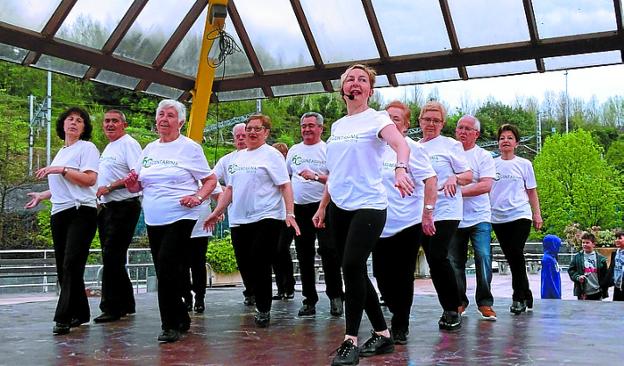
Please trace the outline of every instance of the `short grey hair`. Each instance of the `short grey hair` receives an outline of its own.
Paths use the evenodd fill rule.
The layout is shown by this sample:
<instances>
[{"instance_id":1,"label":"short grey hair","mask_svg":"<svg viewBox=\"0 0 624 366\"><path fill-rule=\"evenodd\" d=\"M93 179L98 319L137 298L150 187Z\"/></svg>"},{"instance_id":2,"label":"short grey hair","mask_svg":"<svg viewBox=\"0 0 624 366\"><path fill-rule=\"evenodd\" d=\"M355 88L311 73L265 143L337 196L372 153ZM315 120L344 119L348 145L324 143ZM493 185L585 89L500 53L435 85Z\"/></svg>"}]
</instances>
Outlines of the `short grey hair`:
<instances>
[{"instance_id":1,"label":"short grey hair","mask_svg":"<svg viewBox=\"0 0 624 366\"><path fill-rule=\"evenodd\" d=\"M115 109L110 109L105 112L105 114L112 113L110 114L115 114L119 115L122 121L122 122L127 123L126 117L124 113L122 111Z\"/></svg>"},{"instance_id":2,"label":"short grey hair","mask_svg":"<svg viewBox=\"0 0 624 366\"><path fill-rule=\"evenodd\" d=\"M156 112L157 117L161 110L168 108L174 108L178 115L178 122L185 122L186 118L186 107L180 102L176 100L169 99L165 99L161 101L160 100Z\"/></svg>"},{"instance_id":3,"label":"short grey hair","mask_svg":"<svg viewBox=\"0 0 624 366\"><path fill-rule=\"evenodd\" d=\"M315 117L316 119L316 123L321 126L323 126L324 121L324 117L319 113L315 112L305 112L300 119L300 124L304 122L302 121L306 118L311 117Z\"/></svg>"},{"instance_id":4,"label":"short grey hair","mask_svg":"<svg viewBox=\"0 0 624 366\"><path fill-rule=\"evenodd\" d=\"M465 118L468 119L472 120L474 127L476 131L480 132L480 121L475 117L471 115L465 114L467 115L462 116L458 122Z\"/></svg>"},{"instance_id":5,"label":"short grey hair","mask_svg":"<svg viewBox=\"0 0 624 366\"><path fill-rule=\"evenodd\" d=\"M238 128L243 128L243 130L246 126L246 124L242 122L242 123L235 124L232 129L232 135L235 136L235 130Z\"/></svg>"}]
</instances>

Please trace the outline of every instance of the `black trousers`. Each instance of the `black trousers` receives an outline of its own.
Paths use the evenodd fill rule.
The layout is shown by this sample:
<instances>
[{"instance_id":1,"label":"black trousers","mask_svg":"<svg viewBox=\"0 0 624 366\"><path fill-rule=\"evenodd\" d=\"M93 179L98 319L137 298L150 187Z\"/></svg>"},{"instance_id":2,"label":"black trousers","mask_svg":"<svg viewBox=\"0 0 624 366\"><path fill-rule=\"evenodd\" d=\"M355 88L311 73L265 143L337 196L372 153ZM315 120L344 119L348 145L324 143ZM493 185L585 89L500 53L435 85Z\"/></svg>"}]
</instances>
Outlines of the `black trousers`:
<instances>
[{"instance_id":1,"label":"black trousers","mask_svg":"<svg viewBox=\"0 0 624 366\"><path fill-rule=\"evenodd\" d=\"M70 208L57 213L51 216L51 232L54 246L60 293L53 321L60 323L69 324L73 318L86 323L90 318L90 310L85 290L84 273L90 246L95 235L97 223L97 212L96 208L84 206L77 208Z\"/></svg>"},{"instance_id":2,"label":"black trousers","mask_svg":"<svg viewBox=\"0 0 624 366\"><path fill-rule=\"evenodd\" d=\"M392 329L407 331L409 326L409 317L414 295L414 275L422 231L421 223L409 227L390 237L379 239L373 251L373 272L376 278L379 290L388 308L393 314L391 322Z\"/></svg>"},{"instance_id":3,"label":"black trousers","mask_svg":"<svg viewBox=\"0 0 624 366\"><path fill-rule=\"evenodd\" d=\"M271 264L277 250L280 232L285 221L273 219L264 219L257 222L237 226L231 228L231 234L234 250L239 252L243 261L244 266L249 269L249 274L253 280L251 283L253 293L255 296L257 309L261 312L268 312L271 308L272 287Z\"/></svg>"},{"instance_id":4,"label":"black trousers","mask_svg":"<svg viewBox=\"0 0 624 366\"><path fill-rule=\"evenodd\" d=\"M624 291L616 287L614 287L613 300L614 301L624 301Z\"/></svg>"},{"instance_id":5,"label":"black trousers","mask_svg":"<svg viewBox=\"0 0 624 366\"><path fill-rule=\"evenodd\" d=\"M294 211L301 235L294 238L302 285L303 304L314 305L318 302L318 295L316 290L315 265L315 259L316 255L315 246L315 240L318 240L318 253L321 257L324 276L325 277L326 293L329 299L344 297L341 271L336 248L332 241L326 229L319 229L314 226L312 219L318 208L319 202L307 204L295 204Z\"/></svg>"},{"instance_id":6,"label":"black trousers","mask_svg":"<svg viewBox=\"0 0 624 366\"><path fill-rule=\"evenodd\" d=\"M524 254L524 248L530 232L531 224L531 220L525 219L520 219L511 222L494 224L492 226L509 266L512 275L513 301L532 301L533 297L529 285Z\"/></svg>"},{"instance_id":7,"label":"black trousers","mask_svg":"<svg viewBox=\"0 0 624 366\"><path fill-rule=\"evenodd\" d=\"M186 289L184 298L186 303L188 304L192 303L192 297L191 290L195 295L195 299L204 299L206 290L207 283L206 254L208 243L208 237L190 238L190 244L186 251L186 260L185 277L188 281L185 285Z\"/></svg>"},{"instance_id":8,"label":"black trousers","mask_svg":"<svg viewBox=\"0 0 624 366\"><path fill-rule=\"evenodd\" d=\"M147 224L147 232L158 281L158 300L162 329L179 329L181 325L190 324L190 318L182 299L185 294L188 272L185 273L187 248L191 245L190 235L196 220L184 219L165 225L152 226Z\"/></svg>"},{"instance_id":9,"label":"black trousers","mask_svg":"<svg viewBox=\"0 0 624 366\"><path fill-rule=\"evenodd\" d=\"M102 250L103 271L102 276L102 293L100 308L102 312L118 316L135 312L135 303L132 285L126 270L127 252L133 236L141 212L141 204L139 198L131 198L126 200L109 202L100 206L97 223Z\"/></svg>"},{"instance_id":10,"label":"black trousers","mask_svg":"<svg viewBox=\"0 0 624 366\"><path fill-rule=\"evenodd\" d=\"M388 329L380 307L377 293L368 276L367 269L367 261L384 227L386 218L386 210L364 209L349 211L338 208L334 203L330 202L327 213L329 229L341 260L345 286L345 305L346 335L357 337L362 316L365 311L375 331L382 331Z\"/></svg>"},{"instance_id":11,"label":"black trousers","mask_svg":"<svg viewBox=\"0 0 624 366\"><path fill-rule=\"evenodd\" d=\"M287 227L285 222L281 229L277 248L275 256L273 259L272 266L275 277L277 288L279 294L290 294L294 293L295 283L292 259L290 252L290 246L295 235L294 229Z\"/></svg>"},{"instance_id":12,"label":"black trousers","mask_svg":"<svg viewBox=\"0 0 624 366\"><path fill-rule=\"evenodd\" d=\"M422 244L430 270L431 278L437 293L439 301L445 311L457 311L461 303L457 288L457 284L454 271L448 258L448 250L450 242L457 229L459 222L458 220L441 220L435 222L436 234L432 236L422 235Z\"/></svg>"}]
</instances>

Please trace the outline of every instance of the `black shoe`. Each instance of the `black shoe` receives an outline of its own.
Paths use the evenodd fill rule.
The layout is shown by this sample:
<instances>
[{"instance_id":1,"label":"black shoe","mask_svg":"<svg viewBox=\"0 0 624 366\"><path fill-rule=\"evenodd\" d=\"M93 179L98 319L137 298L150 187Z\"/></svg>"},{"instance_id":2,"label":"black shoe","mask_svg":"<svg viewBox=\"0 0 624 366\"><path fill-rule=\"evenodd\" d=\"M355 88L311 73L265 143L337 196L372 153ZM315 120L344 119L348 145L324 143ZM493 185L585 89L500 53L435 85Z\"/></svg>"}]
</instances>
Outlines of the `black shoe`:
<instances>
[{"instance_id":1,"label":"black shoe","mask_svg":"<svg viewBox=\"0 0 624 366\"><path fill-rule=\"evenodd\" d=\"M244 305L249 306L254 306L255 304L255 296L245 296L244 303Z\"/></svg>"},{"instance_id":2,"label":"black shoe","mask_svg":"<svg viewBox=\"0 0 624 366\"><path fill-rule=\"evenodd\" d=\"M89 319L83 320L81 320L77 318L73 318L70 322L70 327L73 328L78 327L83 324L89 322Z\"/></svg>"},{"instance_id":3,"label":"black shoe","mask_svg":"<svg viewBox=\"0 0 624 366\"><path fill-rule=\"evenodd\" d=\"M533 310L533 298L531 298L526 300L525 299L526 311L527 312L532 312Z\"/></svg>"},{"instance_id":4,"label":"black shoe","mask_svg":"<svg viewBox=\"0 0 624 366\"><path fill-rule=\"evenodd\" d=\"M294 292L295 291L284 294L283 299L286 300L294 299L295 295Z\"/></svg>"},{"instance_id":5,"label":"black shoe","mask_svg":"<svg viewBox=\"0 0 624 366\"><path fill-rule=\"evenodd\" d=\"M391 331L392 336L395 345L406 345L409 332L408 330L405 330L397 328L397 329L393 328Z\"/></svg>"},{"instance_id":6,"label":"black shoe","mask_svg":"<svg viewBox=\"0 0 624 366\"><path fill-rule=\"evenodd\" d=\"M272 300L281 300L285 297L284 293L278 292L278 293L272 296Z\"/></svg>"},{"instance_id":7,"label":"black shoe","mask_svg":"<svg viewBox=\"0 0 624 366\"><path fill-rule=\"evenodd\" d=\"M461 316L455 311L444 311L438 322L439 326L439 329L444 330L452 331L457 330L461 328Z\"/></svg>"},{"instance_id":8,"label":"black shoe","mask_svg":"<svg viewBox=\"0 0 624 366\"><path fill-rule=\"evenodd\" d=\"M255 322L255 323L258 327L263 328L268 327L270 320L270 312L264 312L256 311L255 318L254 316Z\"/></svg>"},{"instance_id":9,"label":"black shoe","mask_svg":"<svg viewBox=\"0 0 624 366\"><path fill-rule=\"evenodd\" d=\"M510 308L510 312L516 315L518 315L527 310L527 307L524 301L513 301L511 306Z\"/></svg>"},{"instance_id":10,"label":"black shoe","mask_svg":"<svg viewBox=\"0 0 624 366\"><path fill-rule=\"evenodd\" d=\"M316 314L315 306L313 305L304 304L299 310L298 312L298 316L312 316Z\"/></svg>"},{"instance_id":11,"label":"black shoe","mask_svg":"<svg viewBox=\"0 0 624 366\"><path fill-rule=\"evenodd\" d=\"M60 335L68 334L70 331L70 326L69 324L59 323L57 322L53 328L53 331L52 329L53 334Z\"/></svg>"},{"instance_id":12,"label":"black shoe","mask_svg":"<svg viewBox=\"0 0 624 366\"><path fill-rule=\"evenodd\" d=\"M194 311L197 313L202 313L205 311L205 307L203 299L200 301L196 298L194 307Z\"/></svg>"},{"instance_id":13,"label":"black shoe","mask_svg":"<svg viewBox=\"0 0 624 366\"><path fill-rule=\"evenodd\" d=\"M332 361L332 366L349 365L355 365L359 364L359 350L357 346L353 342L350 338L349 340L345 340L337 350L336 355Z\"/></svg>"},{"instance_id":14,"label":"black shoe","mask_svg":"<svg viewBox=\"0 0 624 366\"><path fill-rule=\"evenodd\" d=\"M338 317L342 316L343 312L343 302L342 298L338 297L330 300L330 315Z\"/></svg>"},{"instance_id":15,"label":"black shoe","mask_svg":"<svg viewBox=\"0 0 624 366\"><path fill-rule=\"evenodd\" d=\"M157 338L159 342L168 343L170 343L178 341L180 337L180 333L178 330L172 329L164 329Z\"/></svg>"},{"instance_id":16,"label":"black shoe","mask_svg":"<svg viewBox=\"0 0 624 366\"><path fill-rule=\"evenodd\" d=\"M362 357L367 357L377 355L390 353L394 351L394 340L390 337L386 337L378 334L373 331L371 331L372 336L359 348L359 352Z\"/></svg>"},{"instance_id":17,"label":"black shoe","mask_svg":"<svg viewBox=\"0 0 624 366\"><path fill-rule=\"evenodd\" d=\"M104 313L93 319L94 321L94 323L103 323L112 322L116 321L120 319L120 316L119 316L104 312Z\"/></svg>"},{"instance_id":18,"label":"black shoe","mask_svg":"<svg viewBox=\"0 0 624 366\"><path fill-rule=\"evenodd\" d=\"M185 333L189 331L190 327L190 321L185 321L180 324L179 330L181 333Z\"/></svg>"}]
</instances>

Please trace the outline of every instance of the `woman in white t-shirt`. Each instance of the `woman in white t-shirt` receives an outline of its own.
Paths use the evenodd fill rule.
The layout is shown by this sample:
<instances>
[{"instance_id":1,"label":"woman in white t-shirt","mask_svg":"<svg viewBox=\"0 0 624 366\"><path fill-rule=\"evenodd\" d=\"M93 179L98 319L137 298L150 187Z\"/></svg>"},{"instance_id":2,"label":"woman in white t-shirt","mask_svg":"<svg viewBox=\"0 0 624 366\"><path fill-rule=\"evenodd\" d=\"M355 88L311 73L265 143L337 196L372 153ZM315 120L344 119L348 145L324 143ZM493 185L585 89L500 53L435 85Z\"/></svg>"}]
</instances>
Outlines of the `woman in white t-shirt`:
<instances>
[{"instance_id":1,"label":"woman in white t-shirt","mask_svg":"<svg viewBox=\"0 0 624 366\"><path fill-rule=\"evenodd\" d=\"M327 142L327 165L329 176L319 208L313 218L316 227L323 227L327 206L328 232L332 237L342 262L345 286L345 306L346 334L332 364L337 365L351 365L359 363L359 356L365 357L394 351L394 344L381 311L376 291L367 275L367 260L384 227L388 201L381 174L382 156L385 147L388 143L397 154L395 169L395 185L403 196L412 194L414 186L407 172L409 157L409 148L405 140L385 111L379 113L368 106L369 98L374 94L375 71L367 66L358 64L350 66L341 77L341 94L347 106L347 115L334 123L331 128L331 135ZM363 312L365 310L373 328L372 337L358 350L357 337Z\"/></svg>"},{"instance_id":2,"label":"woman in white t-shirt","mask_svg":"<svg viewBox=\"0 0 624 366\"><path fill-rule=\"evenodd\" d=\"M205 256L205 246L197 245L198 239L191 239L191 233L202 209L201 204L216 187L216 177L210 168L200 145L180 133L186 117L186 107L176 100L162 100L157 107L156 116L156 127L160 138L148 144L143 150L138 171L131 171L125 181L126 187L132 192L142 191L144 217L158 281L158 298L162 331L158 337L158 342L174 342L178 340L181 332L187 332L190 326L190 319L183 298L188 290L189 274L187 264L194 247L203 247L204 253L194 253Z\"/></svg>"},{"instance_id":3,"label":"woman in white t-shirt","mask_svg":"<svg viewBox=\"0 0 624 366\"><path fill-rule=\"evenodd\" d=\"M75 107L67 110L56 121L56 134L64 141L64 145L58 152L50 166L40 169L35 173L38 179L48 178L49 190L42 192L32 192L27 194L31 199L24 207L33 209L43 200L49 199L52 203L52 212L50 221L60 292L54 319L56 324L53 328L53 334L68 334L71 328L90 321L90 311L83 278L90 246L96 231L97 220L96 203L96 187L99 153L94 144L90 142L92 126L88 113L80 108Z\"/></svg>"},{"instance_id":4,"label":"woman in white t-shirt","mask_svg":"<svg viewBox=\"0 0 624 366\"><path fill-rule=\"evenodd\" d=\"M229 163L227 185L211 215L205 220L204 228L212 229L229 205L228 218L231 230L232 242L240 267L248 268L256 306L255 322L258 327L267 327L270 322L270 314L272 298L272 264L276 254L281 230L284 225L294 228L295 234L299 236L299 229L295 220L293 193L284 157L279 151L266 143L271 129L270 117L260 114L249 116L245 129L247 148L238 152Z\"/></svg>"},{"instance_id":5,"label":"woman in white t-shirt","mask_svg":"<svg viewBox=\"0 0 624 366\"><path fill-rule=\"evenodd\" d=\"M410 108L402 103L394 100L385 108L400 132L404 135L410 149L408 172L417 186L411 196L402 197L394 185L395 181L394 167L397 160L395 152L387 145L384 151L382 169L383 181L388 197L387 217L383 232L373 251L373 273L377 280L377 285L385 302L392 314L392 334L395 344L406 344L409 331L409 319L414 293L414 274L422 234L430 236L435 233L433 211L424 208L435 206L437 195L437 179L429 158L422 146L406 136L410 123Z\"/></svg>"},{"instance_id":6,"label":"woman in white t-shirt","mask_svg":"<svg viewBox=\"0 0 624 366\"><path fill-rule=\"evenodd\" d=\"M515 149L518 145L520 135L517 127L510 124L503 124L498 131L498 143L501 156L495 159L496 174L490 194L490 198L492 210L492 226L511 271L513 293L510 311L516 315L533 308L533 297L529 286L524 255L524 247L529 235L532 221L536 230L540 230L543 222L539 205L536 180L531 162L515 155Z\"/></svg>"},{"instance_id":7,"label":"woman in white t-shirt","mask_svg":"<svg viewBox=\"0 0 624 366\"><path fill-rule=\"evenodd\" d=\"M459 186L470 183L472 179L472 173L461 143L452 138L440 135L446 121L446 111L443 105L436 101L430 101L423 106L420 112L419 123L424 137L419 142L431 159L431 163L437 175L437 187L438 195L435 207L424 207L433 211L436 230L434 236L423 236L422 243L430 268L431 278L444 311L438 322L440 330L455 330L461 328L461 317L458 313L458 308L461 304L457 289L457 284L452 267L448 258L448 248L451 240L463 216L463 200Z\"/></svg>"}]
</instances>

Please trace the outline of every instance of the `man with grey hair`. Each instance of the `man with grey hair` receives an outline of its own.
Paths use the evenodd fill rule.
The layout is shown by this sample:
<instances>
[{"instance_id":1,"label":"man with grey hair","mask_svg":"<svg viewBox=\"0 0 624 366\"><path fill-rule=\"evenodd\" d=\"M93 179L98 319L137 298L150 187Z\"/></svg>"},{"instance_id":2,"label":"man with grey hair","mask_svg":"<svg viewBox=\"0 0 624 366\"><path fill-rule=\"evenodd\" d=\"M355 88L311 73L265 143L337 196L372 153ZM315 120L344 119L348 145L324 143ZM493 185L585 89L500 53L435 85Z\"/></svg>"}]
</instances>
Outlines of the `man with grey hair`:
<instances>
[{"instance_id":1,"label":"man with grey hair","mask_svg":"<svg viewBox=\"0 0 624 366\"><path fill-rule=\"evenodd\" d=\"M124 114L118 110L110 110L105 113L103 123L103 130L109 142L100 156L97 181L98 187L96 196L99 200L99 206L97 222L102 251L103 270L102 275L102 295L100 305L102 314L93 320L97 323L112 322L127 314L135 313L135 302L132 285L125 268L128 248L131 242L141 211L140 193L130 193L124 184L124 179L132 169L136 169L142 152L140 144L124 131L128 125Z\"/></svg>"},{"instance_id":2,"label":"man with grey hair","mask_svg":"<svg viewBox=\"0 0 624 366\"><path fill-rule=\"evenodd\" d=\"M302 283L303 305L297 314L301 316L311 316L316 314L315 305L318 301L315 279L315 240L318 239L318 252L321 257L326 287L326 293L330 300L330 313L334 316L341 316L343 312L343 301L342 278L337 253L325 229L316 228L313 224L312 218L318 209L329 173L326 164L326 144L321 139L324 119L321 114L313 112L304 113L300 120L301 133L303 141L291 147L287 155L286 164L291 177L294 199L294 212L302 235L295 236L295 245Z\"/></svg>"},{"instance_id":3,"label":"man with grey hair","mask_svg":"<svg viewBox=\"0 0 624 366\"><path fill-rule=\"evenodd\" d=\"M479 312L484 320L496 321L496 314L492 308L493 304L493 297L491 291L491 281L492 277L490 241L492 227L489 195L496 173L494 159L488 151L476 145L476 141L480 134L480 123L476 117L465 115L457 122L456 133L456 139L462 143L465 153L473 174L472 183L461 187L461 191L463 199L463 218L449 246L449 259L454 270L457 282L457 286L462 303L458 312L463 315L469 302L466 293L466 283L465 266L468 250L468 242L471 241L474 251L477 286L475 297Z\"/></svg>"},{"instance_id":4,"label":"man with grey hair","mask_svg":"<svg viewBox=\"0 0 624 366\"><path fill-rule=\"evenodd\" d=\"M234 143L236 150L229 153L220 158L214 167L214 171L217 176L218 181L226 186L229 180L229 175L228 171L230 167L230 163L233 159L236 153L247 148L245 138L246 140L245 123L239 123L233 126L232 132ZM245 305L250 306L255 305L255 297L253 293L253 276L250 272L250 268L248 268L247 263L243 260L240 252L235 251L235 254L239 271L245 288L243 292Z\"/></svg>"}]
</instances>

